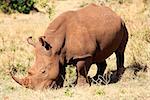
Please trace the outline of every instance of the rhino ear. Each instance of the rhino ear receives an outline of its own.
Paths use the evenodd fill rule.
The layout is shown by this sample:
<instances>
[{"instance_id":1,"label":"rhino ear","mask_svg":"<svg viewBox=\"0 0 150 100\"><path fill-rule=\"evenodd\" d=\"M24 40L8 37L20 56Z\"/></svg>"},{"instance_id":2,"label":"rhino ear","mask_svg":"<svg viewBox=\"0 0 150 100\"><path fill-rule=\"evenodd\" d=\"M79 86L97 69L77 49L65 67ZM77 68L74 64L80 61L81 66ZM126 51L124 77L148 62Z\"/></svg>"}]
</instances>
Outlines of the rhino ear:
<instances>
[{"instance_id":1,"label":"rhino ear","mask_svg":"<svg viewBox=\"0 0 150 100\"><path fill-rule=\"evenodd\" d=\"M40 38L39 36L39 42L43 45L41 46L45 47L46 50L50 50L48 49L52 48L50 44L46 41L44 40L45 38L45 36L41 36Z\"/></svg>"}]
</instances>

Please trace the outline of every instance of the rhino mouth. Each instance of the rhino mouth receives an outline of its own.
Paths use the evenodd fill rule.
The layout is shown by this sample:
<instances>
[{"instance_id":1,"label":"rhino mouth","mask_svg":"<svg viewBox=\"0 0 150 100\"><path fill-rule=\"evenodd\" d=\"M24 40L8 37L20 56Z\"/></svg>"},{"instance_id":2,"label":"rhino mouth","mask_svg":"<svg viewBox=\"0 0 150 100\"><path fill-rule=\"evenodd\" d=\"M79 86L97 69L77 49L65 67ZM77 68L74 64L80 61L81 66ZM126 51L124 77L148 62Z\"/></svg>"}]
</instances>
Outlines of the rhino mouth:
<instances>
[{"instance_id":1,"label":"rhino mouth","mask_svg":"<svg viewBox=\"0 0 150 100\"><path fill-rule=\"evenodd\" d=\"M57 88L56 81L52 81L52 82L48 87L51 89L56 89Z\"/></svg>"}]
</instances>

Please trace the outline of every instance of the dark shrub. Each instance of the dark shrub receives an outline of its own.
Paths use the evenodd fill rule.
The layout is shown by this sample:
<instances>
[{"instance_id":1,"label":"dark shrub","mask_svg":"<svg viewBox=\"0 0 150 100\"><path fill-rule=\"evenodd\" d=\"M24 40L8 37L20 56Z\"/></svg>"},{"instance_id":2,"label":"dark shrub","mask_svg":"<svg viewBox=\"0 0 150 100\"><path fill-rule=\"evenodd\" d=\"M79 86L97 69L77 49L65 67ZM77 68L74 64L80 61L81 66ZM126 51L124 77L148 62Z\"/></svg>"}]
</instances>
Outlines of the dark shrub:
<instances>
[{"instance_id":1,"label":"dark shrub","mask_svg":"<svg viewBox=\"0 0 150 100\"><path fill-rule=\"evenodd\" d=\"M30 13L31 10L36 9L34 7L35 1L33 0L0 0L0 9L2 12L10 14L11 13L17 11L21 13L25 13L26 14Z\"/></svg>"}]
</instances>

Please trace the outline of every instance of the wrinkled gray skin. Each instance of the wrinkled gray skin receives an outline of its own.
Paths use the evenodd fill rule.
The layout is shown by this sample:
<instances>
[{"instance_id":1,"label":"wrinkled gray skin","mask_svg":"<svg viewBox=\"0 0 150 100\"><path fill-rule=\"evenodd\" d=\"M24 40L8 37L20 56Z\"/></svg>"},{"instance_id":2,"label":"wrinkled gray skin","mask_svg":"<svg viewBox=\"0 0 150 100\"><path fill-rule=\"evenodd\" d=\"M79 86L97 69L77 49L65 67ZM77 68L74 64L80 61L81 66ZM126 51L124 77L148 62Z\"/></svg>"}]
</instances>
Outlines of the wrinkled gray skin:
<instances>
[{"instance_id":1,"label":"wrinkled gray skin","mask_svg":"<svg viewBox=\"0 0 150 100\"><path fill-rule=\"evenodd\" d=\"M86 82L87 76L89 69L92 64L96 64L98 68L97 73L94 79L98 78L98 75L103 75L106 67L106 63L105 59L109 57L112 53L116 53L117 72L116 76L120 77L124 70L124 53L125 49L128 39L128 33L125 25L122 19L115 13L109 8L104 6L98 6L94 4L91 4L83 8L75 11L68 11L55 18L49 25L47 29L44 34L44 37L39 37L39 41L37 43L33 43L29 37L28 42L34 46L36 57L35 62L28 72L28 76L23 79L19 79L12 75L12 78L21 85L33 89L43 89L51 87L55 84L62 86L63 84L63 80L62 75L64 78L65 72L65 67L67 64L71 64L75 65L77 69L77 73L78 77L77 78L76 83L82 83Z\"/></svg>"}]
</instances>

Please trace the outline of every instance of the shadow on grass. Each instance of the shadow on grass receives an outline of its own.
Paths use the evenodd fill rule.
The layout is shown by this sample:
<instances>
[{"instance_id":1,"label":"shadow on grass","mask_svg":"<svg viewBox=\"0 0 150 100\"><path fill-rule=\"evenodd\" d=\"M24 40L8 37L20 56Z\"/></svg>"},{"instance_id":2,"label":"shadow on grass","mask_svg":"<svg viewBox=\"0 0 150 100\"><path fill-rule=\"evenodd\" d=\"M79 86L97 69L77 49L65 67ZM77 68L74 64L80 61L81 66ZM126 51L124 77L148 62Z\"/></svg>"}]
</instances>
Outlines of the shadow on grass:
<instances>
[{"instance_id":1,"label":"shadow on grass","mask_svg":"<svg viewBox=\"0 0 150 100\"><path fill-rule=\"evenodd\" d=\"M143 65L137 62L136 62L132 64L125 68L124 68L122 73L118 78L117 74L116 76L117 70L108 71L104 76L99 76L97 80L93 80L93 78L91 78L91 82L94 84L99 84L106 85L116 83L120 80L121 80L121 79L123 75L126 70L130 70L133 71L134 75L137 76L137 73L140 72L147 72L148 66L147 65Z\"/></svg>"}]
</instances>

